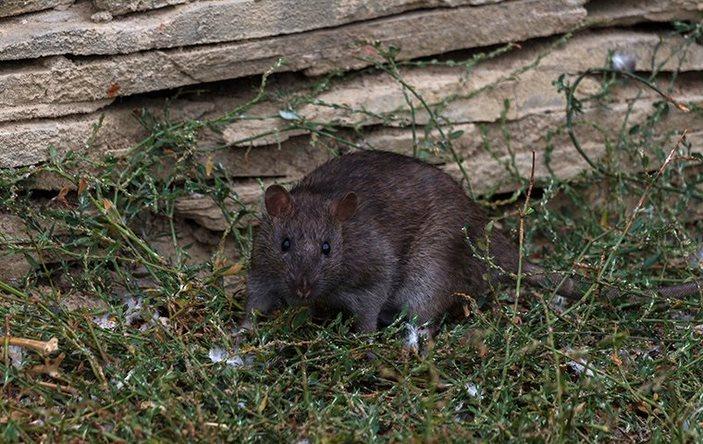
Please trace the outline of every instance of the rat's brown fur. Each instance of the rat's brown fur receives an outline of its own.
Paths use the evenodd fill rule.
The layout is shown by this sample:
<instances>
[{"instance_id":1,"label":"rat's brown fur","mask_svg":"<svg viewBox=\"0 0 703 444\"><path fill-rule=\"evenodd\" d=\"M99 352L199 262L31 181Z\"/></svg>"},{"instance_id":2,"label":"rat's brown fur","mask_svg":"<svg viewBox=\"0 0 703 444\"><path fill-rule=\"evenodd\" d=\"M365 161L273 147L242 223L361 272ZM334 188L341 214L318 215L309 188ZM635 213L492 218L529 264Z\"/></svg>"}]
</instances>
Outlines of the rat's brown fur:
<instances>
[{"instance_id":1,"label":"rat's brown fur","mask_svg":"<svg viewBox=\"0 0 703 444\"><path fill-rule=\"evenodd\" d=\"M381 151L365 151L338 157L318 167L288 193L279 186L270 187L266 194L267 213L263 217L254 245L249 276L245 326L249 324L254 311L266 312L281 304L306 304L346 311L354 315L357 331L373 331L404 311L418 323L433 323L454 310L462 300L456 293L468 294L478 299L491 292L492 287L510 283L519 266L516 246L498 229L486 230L488 220L482 209L466 195L459 184L441 170L411 157ZM527 283L556 286L558 276L546 273L540 267L527 263L525 267ZM580 296L575 281L567 278L557 292L572 299ZM321 247L324 241L332 246L329 255L322 254ZM282 251L282 243L287 238L290 243L288 252ZM696 283L687 286L688 294L696 293Z\"/></svg>"}]
</instances>

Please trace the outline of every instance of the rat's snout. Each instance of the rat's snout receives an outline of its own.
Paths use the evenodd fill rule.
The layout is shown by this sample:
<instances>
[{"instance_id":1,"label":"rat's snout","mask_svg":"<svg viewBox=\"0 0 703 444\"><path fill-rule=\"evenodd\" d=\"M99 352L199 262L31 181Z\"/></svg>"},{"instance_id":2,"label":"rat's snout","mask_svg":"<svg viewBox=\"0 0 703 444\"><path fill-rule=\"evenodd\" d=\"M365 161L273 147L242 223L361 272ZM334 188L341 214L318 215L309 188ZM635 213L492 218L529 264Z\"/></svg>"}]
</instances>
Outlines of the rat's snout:
<instances>
[{"instance_id":1,"label":"rat's snout","mask_svg":"<svg viewBox=\"0 0 703 444\"><path fill-rule=\"evenodd\" d=\"M312 286L309 280L305 277L300 277L302 278L297 279L295 287L295 292L298 297L305 299L311 296L312 290Z\"/></svg>"}]
</instances>

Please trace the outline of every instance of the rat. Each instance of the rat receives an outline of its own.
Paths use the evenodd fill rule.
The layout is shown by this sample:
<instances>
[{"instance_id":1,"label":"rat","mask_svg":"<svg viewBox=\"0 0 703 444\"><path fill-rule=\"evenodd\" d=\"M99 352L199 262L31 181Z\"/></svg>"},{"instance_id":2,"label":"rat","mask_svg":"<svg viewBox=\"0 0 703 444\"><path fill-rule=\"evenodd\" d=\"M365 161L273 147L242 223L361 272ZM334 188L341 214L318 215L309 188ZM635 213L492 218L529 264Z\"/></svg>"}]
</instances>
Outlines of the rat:
<instances>
[{"instance_id":1,"label":"rat","mask_svg":"<svg viewBox=\"0 0 703 444\"><path fill-rule=\"evenodd\" d=\"M331 159L311 172L289 191L279 185L269 185L264 194L264 211L253 245L247 283L248 296L242 329L251 328L254 312L266 313L285 305L304 305L328 311L342 311L352 315L355 332L371 332L389 324L401 314L421 325L435 326L446 315L456 314L461 307L464 295L480 298L498 288L514 285L520 256L516 246L499 228L487 228L489 220L482 207L467 196L459 183L440 169L413 157L382 151L369 150L347 154ZM523 261L524 278L527 284L556 289L556 294L577 300L583 293L577 280ZM680 297L695 294L703 289L701 282L689 283L654 290L665 297ZM620 294L611 290L609 296Z\"/></svg>"}]
</instances>

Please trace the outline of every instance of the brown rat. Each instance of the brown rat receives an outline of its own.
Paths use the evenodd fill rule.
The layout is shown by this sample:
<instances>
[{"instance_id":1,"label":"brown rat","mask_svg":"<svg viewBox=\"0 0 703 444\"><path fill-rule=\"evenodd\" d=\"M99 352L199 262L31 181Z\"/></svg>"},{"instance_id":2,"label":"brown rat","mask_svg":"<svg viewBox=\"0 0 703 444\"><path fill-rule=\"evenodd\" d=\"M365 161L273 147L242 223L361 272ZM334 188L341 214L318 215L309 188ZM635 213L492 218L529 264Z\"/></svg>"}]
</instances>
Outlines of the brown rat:
<instances>
[{"instance_id":1,"label":"brown rat","mask_svg":"<svg viewBox=\"0 0 703 444\"><path fill-rule=\"evenodd\" d=\"M270 186L265 193L265 212L254 243L248 280L248 297L244 327L249 327L254 311L266 312L283 304L321 306L350 313L355 318L355 330L362 332L374 331L403 312L420 324L432 324L458 307L462 299L457 292L483 298L494 287L512 283L518 267L518 250L498 229L486 230L488 220L481 207L471 200L451 177L439 169L414 158L382 151L364 151L337 157L318 167L289 192L279 185ZM525 267L527 283L554 287L563 280L559 275L545 272L538 266L527 263ZM581 295L574 280L566 278L557 292L566 297L577 298ZM670 297L698 292L698 282L675 288Z\"/></svg>"}]
</instances>

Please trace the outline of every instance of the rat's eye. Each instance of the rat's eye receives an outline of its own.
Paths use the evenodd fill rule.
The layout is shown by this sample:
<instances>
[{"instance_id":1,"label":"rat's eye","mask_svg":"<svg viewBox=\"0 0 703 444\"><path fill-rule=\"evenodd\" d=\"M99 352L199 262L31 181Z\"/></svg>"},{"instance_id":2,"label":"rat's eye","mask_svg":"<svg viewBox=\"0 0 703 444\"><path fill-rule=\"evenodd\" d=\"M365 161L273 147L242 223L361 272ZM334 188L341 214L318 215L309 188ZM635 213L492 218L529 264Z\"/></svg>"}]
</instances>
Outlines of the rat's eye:
<instances>
[{"instance_id":1,"label":"rat's eye","mask_svg":"<svg viewBox=\"0 0 703 444\"><path fill-rule=\"evenodd\" d=\"M290 244L290 240L287 238L285 238L282 243L281 246L281 248L283 252L287 252L290 248L291 242Z\"/></svg>"},{"instance_id":2,"label":"rat's eye","mask_svg":"<svg viewBox=\"0 0 703 444\"><path fill-rule=\"evenodd\" d=\"M331 251L331 247L329 243L329 242L326 241L322 243L322 253L326 255L329 255Z\"/></svg>"}]
</instances>

